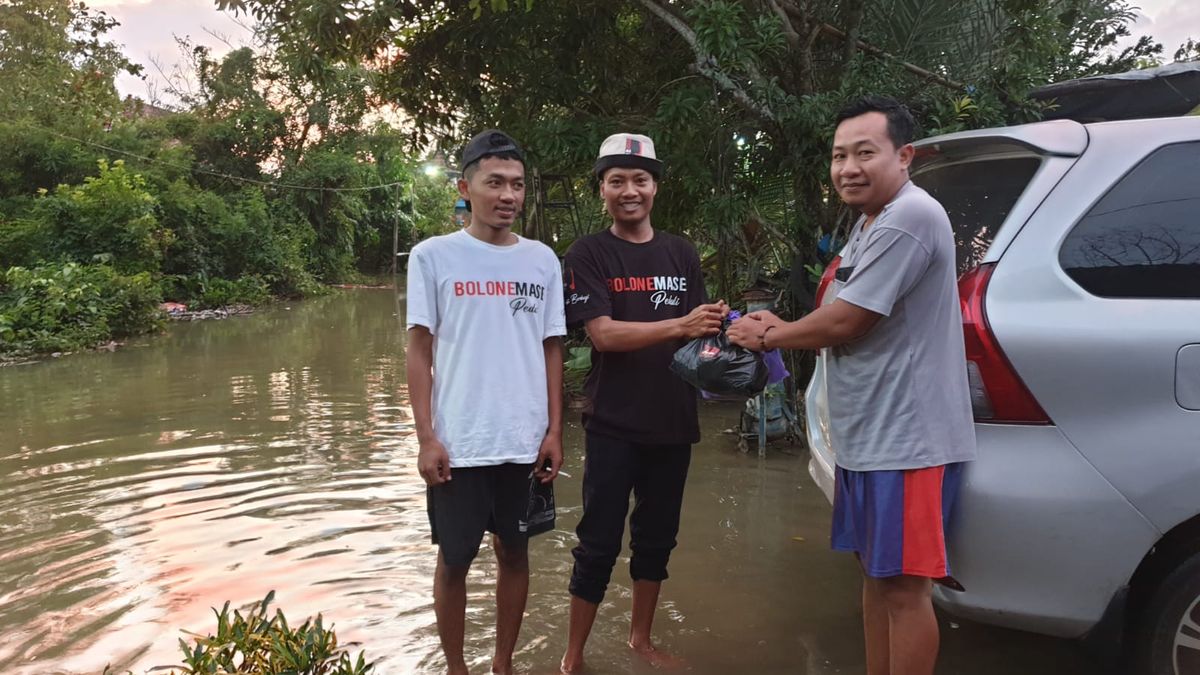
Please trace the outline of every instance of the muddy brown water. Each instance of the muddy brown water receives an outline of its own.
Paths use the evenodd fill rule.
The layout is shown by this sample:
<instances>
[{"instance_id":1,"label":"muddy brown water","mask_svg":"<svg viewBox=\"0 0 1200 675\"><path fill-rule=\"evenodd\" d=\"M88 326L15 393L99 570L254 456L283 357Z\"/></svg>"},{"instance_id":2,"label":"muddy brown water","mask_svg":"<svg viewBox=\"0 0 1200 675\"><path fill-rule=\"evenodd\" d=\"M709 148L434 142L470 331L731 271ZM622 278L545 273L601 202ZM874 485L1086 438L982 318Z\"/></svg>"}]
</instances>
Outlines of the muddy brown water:
<instances>
[{"instance_id":1,"label":"muddy brown water","mask_svg":"<svg viewBox=\"0 0 1200 675\"><path fill-rule=\"evenodd\" d=\"M441 665L429 589L436 550L429 544L423 486L415 470L416 445L403 370L403 295L389 290L345 290L313 301L277 306L247 317L180 325L111 353L83 354L0 370L0 674L100 673L107 664L137 673L179 662L179 630L208 631L216 627L211 607L248 605L270 592L292 621L321 612L343 641L359 641L381 673L435 673ZM851 558L828 550L829 506L807 475L802 449L773 447L765 459L739 454L734 437L721 432L737 422L738 405L703 404L704 441L695 448L681 533L655 627L663 647L686 658L691 673L862 673L858 572ZM531 594L517 658L523 673L552 673L565 644L567 584L580 506L582 434L573 413L566 434L566 476L558 480L559 528L533 541ZM938 673L1068 675L1094 670L1077 644L943 618L943 654ZM621 559L589 645L591 673L651 673L624 648L631 599L626 558ZM470 576L467 651L476 672L487 672L492 639L494 562L485 547Z\"/></svg>"}]
</instances>

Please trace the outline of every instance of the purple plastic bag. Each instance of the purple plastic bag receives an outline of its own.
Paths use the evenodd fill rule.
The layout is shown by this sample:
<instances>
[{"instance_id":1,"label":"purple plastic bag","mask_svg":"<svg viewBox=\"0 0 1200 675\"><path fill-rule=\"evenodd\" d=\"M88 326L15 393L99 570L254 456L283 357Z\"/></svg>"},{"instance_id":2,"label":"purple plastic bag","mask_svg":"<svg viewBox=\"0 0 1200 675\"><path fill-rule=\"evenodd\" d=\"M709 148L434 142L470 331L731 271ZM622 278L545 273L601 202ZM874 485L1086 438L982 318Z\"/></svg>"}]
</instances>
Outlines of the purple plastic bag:
<instances>
[{"instance_id":1,"label":"purple plastic bag","mask_svg":"<svg viewBox=\"0 0 1200 675\"><path fill-rule=\"evenodd\" d=\"M774 384L782 381L791 375L783 362L782 355L778 349L774 349L763 353L763 359L768 371L768 375L767 384ZM742 315L736 310L730 310L728 317L729 322L737 320Z\"/></svg>"},{"instance_id":2,"label":"purple plastic bag","mask_svg":"<svg viewBox=\"0 0 1200 675\"><path fill-rule=\"evenodd\" d=\"M767 384L774 384L782 381L791 375L784 364L781 352L777 348L763 353L763 359L768 371L768 375Z\"/></svg>"}]
</instances>

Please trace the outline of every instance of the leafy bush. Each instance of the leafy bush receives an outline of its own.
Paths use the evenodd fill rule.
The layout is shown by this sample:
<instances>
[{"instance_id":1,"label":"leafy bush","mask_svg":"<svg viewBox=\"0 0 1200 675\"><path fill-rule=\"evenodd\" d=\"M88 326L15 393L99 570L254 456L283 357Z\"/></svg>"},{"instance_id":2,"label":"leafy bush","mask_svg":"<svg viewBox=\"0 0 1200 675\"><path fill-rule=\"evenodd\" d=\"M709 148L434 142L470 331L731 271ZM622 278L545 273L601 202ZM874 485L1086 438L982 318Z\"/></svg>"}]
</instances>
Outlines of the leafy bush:
<instances>
[{"instance_id":1,"label":"leafy bush","mask_svg":"<svg viewBox=\"0 0 1200 675\"><path fill-rule=\"evenodd\" d=\"M9 218L0 213L0 268L33 265L44 259L44 251L48 249L49 233L44 222L34 218L21 217Z\"/></svg>"},{"instance_id":2,"label":"leafy bush","mask_svg":"<svg viewBox=\"0 0 1200 675\"><path fill-rule=\"evenodd\" d=\"M353 191L335 192L310 190L293 190L283 198L301 219L309 224L315 236L307 251L310 268L321 281L333 283L355 278L355 240L359 222L368 216L368 210L365 194ZM351 152L338 151L336 147L311 148L303 162L282 173L280 180L288 183L336 188L353 187L372 180L368 167Z\"/></svg>"},{"instance_id":3,"label":"leafy bush","mask_svg":"<svg viewBox=\"0 0 1200 675\"><path fill-rule=\"evenodd\" d=\"M286 209L273 209L258 189L247 189L228 195L222 195L192 186L182 181L175 181L163 187L158 196L158 212L161 223L173 233L163 258L162 271L169 276L234 279L252 273L266 282L271 292L290 297L312 294L316 282L305 266L304 250L313 237L308 223L296 223L289 219L293 214ZM200 297L198 292L175 299Z\"/></svg>"},{"instance_id":4,"label":"leafy bush","mask_svg":"<svg viewBox=\"0 0 1200 675\"><path fill-rule=\"evenodd\" d=\"M259 305L265 303L271 299L270 291L264 280L256 276L248 276L233 281L217 277L173 275L163 277L161 284L165 297L168 301L184 303L192 309L213 309L233 305Z\"/></svg>"},{"instance_id":5,"label":"leafy bush","mask_svg":"<svg viewBox=\"0 0 1200 675\"><path fill-rule=\"evenodd\" d=\"M172 234L160 227L154 215L155 198L147 191L144 177L127 170L120 159L110 166L106 160L99 160L99 176L87 177L81 186L59 185L52 194L43 190L44 197L35 211L50 226L52 251L59 260L90 261L100 255L108 256L117 270L123 273L158 271L163 252Z\"/></svg>"},{"instance_id":6,"label":"leafy bush","mask_svg":"<svg viewBox=\"0 0 1200 675\"><path fill-rule=\"evenodd\" d=\"M582 395L586 378L591 368L591 345L568 346L567 358L564 363L564 394L571 396L577 396Z\"/></svg>"},{"instance_id":7,"label":"leafy bush","mask_svg":"<svg viewBox=\"0 0 1200 675\"><path fill-rule=\"evenodd\" d=\"M0 146L5 149L5 158L0 164L0 195L32 195L40 188L47 188L62 183L77 183L93 172L96 166L94 154L78 144L53 136L38 126L24 122L0 121Z\"/></svg>"},{"instance_id":8,"label":"leafy bush","mask_svg":"<svg viewBox=\"0 0 1200 675\"><path fill-rule=\"evenodd\" d=\"M214 610L217 621L217 632L203 637L190 633L192 641L179 640L184 663L179 670L169 670L170 675L192 675L226 673L243 673L249 675L365 675L374 670L374 664L366 661L363 651L354 660L345 646L340 645L332 626L325 628L321 615L307 619L297 628L290 627L282 611L277 609L273 617L268 618L268 606L274 598L273 590L245 616L238 610L231 611L227 601L220 611Z\"/></svg>"},{"instance_id":9,"label":"leafy bush","mask_svg":"<svg viewBox=\"0 0 1200 675\"><path fill-rule=\"evenodd\" d=\"M116 338L122 338L159 329L164 319L158 309L161 298L159 287L147 272L124 277L108 265L85 265L67 263L34 268L12 267L0 274L0 353L17 353L65 351L87 347Z\"/></svg>"}]
</instances>

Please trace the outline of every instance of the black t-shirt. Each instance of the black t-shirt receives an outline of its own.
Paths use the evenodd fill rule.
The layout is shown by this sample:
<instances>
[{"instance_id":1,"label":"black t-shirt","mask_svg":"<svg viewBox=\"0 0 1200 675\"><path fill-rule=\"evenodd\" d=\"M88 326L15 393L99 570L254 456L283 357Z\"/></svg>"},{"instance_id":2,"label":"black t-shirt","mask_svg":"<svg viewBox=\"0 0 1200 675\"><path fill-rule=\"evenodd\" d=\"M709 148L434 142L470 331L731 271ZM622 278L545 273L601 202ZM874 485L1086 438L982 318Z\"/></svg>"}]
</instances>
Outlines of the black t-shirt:
<instances>
[{"instance_id":1,"label":"black t-shirt","mask_svg":"<svg viewBox=\"0 0 1200 675\"><path fill-rule=\"evenodd\" d=\"M566 253L563 280L568 326L579 326L591 319L606 315L617 321L650 322L681 317L708 300L695 247L681 237L657 230L652 240L641 244L624 241L607 230L578 239ZM668 370L674 353L686 340L663 342L632 352L592 352L592 363L585 387L590 402L582 417L587 430L634 443L659 444L695 443L700 439L697 415L696 390Z\"/></svg>"}]
</instances>

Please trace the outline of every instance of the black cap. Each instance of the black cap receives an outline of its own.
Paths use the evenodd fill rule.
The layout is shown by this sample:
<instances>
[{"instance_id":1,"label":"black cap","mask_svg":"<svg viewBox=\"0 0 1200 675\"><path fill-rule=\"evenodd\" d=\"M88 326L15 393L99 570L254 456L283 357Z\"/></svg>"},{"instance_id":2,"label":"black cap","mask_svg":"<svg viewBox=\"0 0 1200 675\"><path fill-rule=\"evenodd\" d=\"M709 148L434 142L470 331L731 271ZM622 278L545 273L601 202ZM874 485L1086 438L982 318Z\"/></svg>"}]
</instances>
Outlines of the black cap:
<instances>
[{"instance_id":1,"label":"black cap","mask_svg":"<svg viewBox=\"0 0 1200 675\"><path fill-rule=\"evenodd\" d=\"M462 152L460 170L465 171L472 164L489 155L496 155L506 153L513 153L524 165L525 159L523 151L514 139L502 131L495 129L489 129L478 134L469 141Z\"/></svg>"}]
</instances>

